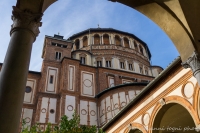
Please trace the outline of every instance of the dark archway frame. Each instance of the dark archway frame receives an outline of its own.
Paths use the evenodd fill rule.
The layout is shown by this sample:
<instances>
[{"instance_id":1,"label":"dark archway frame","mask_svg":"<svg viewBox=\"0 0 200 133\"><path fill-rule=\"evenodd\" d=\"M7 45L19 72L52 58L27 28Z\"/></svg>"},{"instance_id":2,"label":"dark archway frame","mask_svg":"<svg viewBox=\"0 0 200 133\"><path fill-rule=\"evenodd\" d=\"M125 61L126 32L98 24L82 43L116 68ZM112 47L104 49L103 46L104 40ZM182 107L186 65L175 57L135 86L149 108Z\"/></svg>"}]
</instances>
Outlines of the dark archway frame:
<instances>
[{"instance_id":1,"label":"dark archway frame","mask_svg":"<svg viewBox=\"0 0 200 133\"><path fill-rule=\"evenodd\" d=\"M8 133L18 133L19 122L23 101L24 93L30 60L32 45L39 33L39 27L43 24L39 21L41 21L43 13L49 6L57 0L17 0L17 3L15 7L13 7L13 17L12 15L13 24L11 28L11 37L8 49L1 72L0 79L0 131ZM184 63L183 66L186 68L192 68L193 73L197 80L200 84L200 59L199 55L200 51L200 17L198 17L200 13L200 1L198 0L131 0L110 0L116 3L116 1L131 7L137 10L142 13L148 17L156 23L164 30L171 39L179 52L181 58Z\"/></svg>"}]
</instances>

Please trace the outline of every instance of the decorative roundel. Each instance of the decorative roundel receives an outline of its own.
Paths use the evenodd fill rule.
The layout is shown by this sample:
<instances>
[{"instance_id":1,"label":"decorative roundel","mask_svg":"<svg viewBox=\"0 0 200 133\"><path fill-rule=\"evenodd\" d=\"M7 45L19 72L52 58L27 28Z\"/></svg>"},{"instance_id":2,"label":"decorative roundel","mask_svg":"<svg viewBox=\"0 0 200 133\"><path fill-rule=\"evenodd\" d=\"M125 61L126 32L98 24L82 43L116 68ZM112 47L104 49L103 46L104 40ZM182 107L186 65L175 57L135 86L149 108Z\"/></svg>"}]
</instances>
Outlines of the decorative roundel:
<instances>
[{"instance_id":1,"label":"decorative roundel","mask_svg":"<svg viewBox=\"0 0 200 133\"><path fill-rule=\"evenodd\" d=\"M44 107L41 111L42 113L46 113L46 109Z\"/></svg>"},{"instance_id":2,"label":"decorative roundel","mask_svg":"<svg viewBox=\"0 0 200 133\"><path fill-rule=\"evenodd\" d=\"M50 109L50 113L53 114L55 113L55 110L54 109Z\"/></svg>"},{"instance_id":3,"label":"decorative roundel","mask_svg":"<svg viewBox=\"0 0 200 133\"><path fill-rule=\"evenodd\" d=\"M108 113L110 110L111 112L111 107L109 105L107 108Z\"/></svg>"},{"instance_id":4,"label":"decorative roundel","mask_svg":"<svg viewBox=\"0 0 200 133\"><path fill-rule=\"evenodd\" d=\"M147 126L148 125L150 120L150 116L149 113L146 113L142 115L142 123Z\"/></svg>"},{"instance_id":5,"label":"decorative roundel","mask_svg":"<svg viewBox=\"0 0 200 133\"><path fill-rule=\"evenodd\" d=\"M93 117L94 116L96 115L96 112L93 110L91 110L90 113Z\"/></svg>"},{"instance_id":6,"label":"decorative roundel","mask_svg":"<svg viewBox=\"0 0 200 133\"><path fill-rule=\"evenodd\" d=\"M26 123L30 123L31 119L28 117L26 117L25 120Z\"/></svg>"},{"instance_id":7,"label":"decorative roundel","mask_svg":"<svg viewBox=\"0 0 200 133\"><path fill-rule=\"evenodd\" d=\"M87 113L88 112L84 109L82 109L81 112L82 115L86 115Z\"/></svg>"},{"instance_id":8,"label":"decorative roundel","mask_svg":"<svg viewBox=\"0 0 200 133\"><path fill-rule=\"evenodd\" d=\"M33 89L29 86L26 86L25 91L26 93L30 93L32 90Z\"/></svg>"},{"instance_id":9,"label":"decorative roundel","mask_svg":"<svg viewBox=\"0 0 200 133\"><path fill-rule=\"evenodd\" d=\"M181 91L183 96L184 97L188 99L192 97L194 93L194 84L191 82L189 81L185 84L184 84Z\"/></svg>"},{"instance_id":10,"label":"decorative roundel","mask_svg":"<svg viewBox=\"0 0 200 133\"><path fill-rule=\"evenodd\" d=\"M68 111L73 111L73 106L72 105L68 105L67 108Z\"/></svg>"},{"instance_id":11,"label":"decorative roundel","mask_svg":"<svg viewBox=\"0 0 200 133\"><path fill-rule=\"evenodd\" d=\"M117 103L114 105L115 110L116 109L119 107Z\"/></svg>"},{"instance_id":12,"label":"decorative roundel","mask_svg":"<svg viewBox=\"0 0 200 133\"><path fill-rule=\"evenodd\" d=\"M126 102L122 102L121 105L121 107L124 107L126 104Z\"/></svg>"},{"instance_id":13,"label":"decorative roundel","mask_svg":"<svg viewBox=\"0 0 200 133\"><path fill-rule=\"evenodd\" d=\"M93 86L92 85L92 81L88 80L90 79L85 79L83 82L84 86L89 87Z\"/></svg>"}]
</instances>

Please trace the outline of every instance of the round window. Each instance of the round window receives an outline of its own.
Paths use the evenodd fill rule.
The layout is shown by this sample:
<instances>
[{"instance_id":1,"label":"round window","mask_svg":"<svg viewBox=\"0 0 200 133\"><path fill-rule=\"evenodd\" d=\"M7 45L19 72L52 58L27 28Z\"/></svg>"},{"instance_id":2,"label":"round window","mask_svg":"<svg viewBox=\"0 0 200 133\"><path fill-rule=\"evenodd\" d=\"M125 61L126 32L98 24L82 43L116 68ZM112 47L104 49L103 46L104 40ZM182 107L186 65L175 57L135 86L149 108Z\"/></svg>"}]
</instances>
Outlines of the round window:
<instances>
[{"instance_id":1,"label":"round window","mask_svg":"<svg viewBox=\"0 0 200 133\"><path fill-rule=\"evenodd\" d=\"M54 109L51 109L50 112L52 114L55 112Z\"/></svg>"},{"instance_id":2,"label":"round window","mask_svg":"<svg viewBox=\"0 0 200 133\"><path fill-rule=\"evenodd\" d=\"M25 92L28 93L29 93L33 90L32 89L30 86L26 86Z\"/></svg>"}]
</instances>

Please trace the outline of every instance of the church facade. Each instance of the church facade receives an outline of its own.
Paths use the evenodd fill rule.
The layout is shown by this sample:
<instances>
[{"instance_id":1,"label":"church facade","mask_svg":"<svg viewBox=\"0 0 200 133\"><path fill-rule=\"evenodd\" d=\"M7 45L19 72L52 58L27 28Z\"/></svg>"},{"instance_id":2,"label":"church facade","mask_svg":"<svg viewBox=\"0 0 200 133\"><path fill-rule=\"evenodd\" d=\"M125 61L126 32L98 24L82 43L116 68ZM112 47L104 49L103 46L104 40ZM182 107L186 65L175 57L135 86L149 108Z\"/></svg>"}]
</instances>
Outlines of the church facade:
<instances>
[{"instance_id":1,"label":"church facade","mask_svg":"<svg viewBox=\"0 0 200 133\"><path fill-rule=\"evenodd\" d=\"M80 116L80 124L85 125L97 125L99 128L109 121L133 99L138 95L145 86L161 73L162 68L158 66L151 66L150 62L151 54L147 45L147 44L132 34L125 32L109 28L96 28L92 29L89 29L76 34L67 39L63 39L63 36L58 35L50 36L45 36L42 55L43 60L41 72L29 71L28 77L25 90L24 101L21 117L21 122L24 118L28 127L36 123L40 125L41 129L45 129L46 125L50 122L53 126L59 123L61 116L66 115L71 119L75 109Z\"/></svg>"}]
</instances>

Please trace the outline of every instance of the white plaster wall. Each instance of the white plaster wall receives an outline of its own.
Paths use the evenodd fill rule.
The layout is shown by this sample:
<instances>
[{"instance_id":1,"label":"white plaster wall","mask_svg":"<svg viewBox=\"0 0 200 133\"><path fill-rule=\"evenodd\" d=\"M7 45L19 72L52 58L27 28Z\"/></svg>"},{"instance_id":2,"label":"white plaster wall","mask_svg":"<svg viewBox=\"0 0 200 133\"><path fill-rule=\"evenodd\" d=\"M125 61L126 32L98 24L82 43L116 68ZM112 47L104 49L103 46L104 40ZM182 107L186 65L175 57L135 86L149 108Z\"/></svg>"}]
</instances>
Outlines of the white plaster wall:
<instances>
[{"instance_id":1,"label":"white plaster wall","mask_svg":"<svg viewBox=\"0 0 200 133\"><path fill-rule=\"evenodd\" d=\"M23 118L21 119L24 119L26 123L25 127L30 127L31 125L32 117L33 113L33 109L31 109L23 108Z\"/></svg>"},{"instance_id":2,"label":"white plaster wall","mask_svg":"<svg viewBox=\"0 0 200 133\"><path fill-rule=\"evenodd\" d=\"M47 73L46 88L46 92L53 93L57 92L56 91L57 82L58 70L57 68L49 67L48 66ZM50 83L50 78L51 74L53 77L53 83Z\"/></svg>"},{"instance_id":3,"label":"white plaster wall","mask_svg":"<svg viewBox=\"0 0 200 133\"><path fill-rule=\"evenodd\" d=\"M118 106L115 105L116 104L119 105L118 93L113 94L113 105L114 105L113 108L114 109L114 114L117 114L119 112L119 109ZM114 107L115 106L115 107ZM115 107L116 107L116 108Z\"/></svg>"},{"instance_id":4,"label":"white plaster wall","mask_svg":"<svg viewBox=\"0 0 200 133\"><path fill-rule=\"evenodd\" d=\"M92 64L90 65L95 66L97 65L96 59L93 55L91 58L92 58Z\"/></svg>"},{"instance_id":5,"label":"white plaster wall","mask_svg":"<svg viewBox=\"0 0 200 133\"><path fill-rule=\"evenodd\" d=\"M127 105L130 101L129 96L127 93L125 96L127 103Z\"/></svg>"},{"instance_id":6,"label":"white plaster wall","mask_svg":"<svg viewBox=\"0 0 200 133\"><path fill-rule=\"evenodd\" d=\"M82 95L90 97L94 97L95 93L95 89L94 84L95 86L94 78L94 74L92 73L82 71L82 83L81 81L82 85Z\"/></svg>"},{"instance_id":7,"label":"white plaster wall","mask_svg":"<svg viewBox=\"0 0 200 133\"><path fill-rule=\"evenodd\" d=\"M75 96L66 95L65 104L65 115L68 116L69 119L72 119L72 116L74 112L75 106Z\"/></svg>"},{"instance_id":8,"label":"white plaster wall","mask_svg":"<svg viewBox=\"0 0 200 133\"><path fill-rule=\"evenodd\" d=\"M153 68L152 67L153 76L156 77L159 75L157 69Z\"/></svg>"},{"instance_id":9,"label":"white plaster wall","mask_svg":"<svg viewBox=\"0 0 200 133\"><path fill-rule=\"evenodd\" d=\"M109 76L108 79L109 77L109 87L111 87L115 86L114 77Z\"/></svg>"},{"instance_id":10,"label":"white plaster wall","mask_svg":"<svg viewBox=\"0 0 200 133\"><path fill-rule=\"evenodd\" d=\"M45 121L47 110L48 102L49 98L43 97L42 100L41 106L40 117L40 121L39 119L40 123L45 123Z\"/></svg>"},{"instance_id":11,"label":"white plaster wall","mask_svg":"<svg viewBox=\"0 0 200 133\"><path fill-rule=\"evenodd\" d=\"M57 99L53 98L50 98L49 111L48 109L49 113L49 121L48 122L52 123L56 123L55 120L56 115L56 111ZM54 113L50 113L51 108L53 111L54 109Z\"/></svg>"},{"instance_id":12,"label":"white plaster wall","mask_svg":"<svg viewBox=\"0 0 200 133\"><path fill-rule=\"evenodd\" d=\"M86 101L80 100L80 124L83 125L87 125L87 124L88 118L87 120L88 112L88 101Z\"/></svg>"},{"instance_id":13,"label":"white plaster wall","mask_svg":"<svg viewBox=\"0 0 200 133\"><path fill-rule=\"evenodd\" d=\"M134 62L135 70L136 73L140 73L139 68L139 67L138 63Z\"/></svg>"},{"instance_id":14,"label":"white plaster wall","mask_svg":"<svg viewBox=\"0 0 200 133\"><path fill-rule=\"evenodd\" d=\"M112 117L111 110L112 110L110 101L110 97L109 95L106 99L106 106L107 118L108 122Z\"/></svg>"},{"instance_id":15,"label":"white plaster wall","mask_svg":"<svg viewBox=\"0 0 200 133\"><path fill-rule=\"evenodd\" d=\"M86 62L87 65L92 65L92 61L91 63L92 59L91 55L87 54L86 59L87 57Z\"/></svg>"},{"instance_id":16,"label":"white plaster wall","mask_svg":"<svg viewBox=\"0 0 200 133\"><path fill-rule=\"evenodd\" d=\"M129 71L129 68L128 63L129 62L125 61L125 70Z\"/></svg>"},{"instance_id":17,"label":"white plaster wall","mask_svg":"<svg viewBox=\"0 0 200 133\"><path fill-rule=\"evenodd\" d=\"M102 65L104 68L106 63L106 62L104 57L103 56Z\"/></svg>"},{"instance_id":18,"label":"white plaster wall","mask_svg":"<svg viewBox=\"0 0 200 133\"><path fill-rule=\"evenodd\" d=\"M100 125L101 124L105 123L105 100L104 98L101 102L100 113L100 117L101 121Z\"/></svg>"},{"instance_id":19,"label":"white plaster wall","mask_svg":"<svg viewBox=\"0 0 200 133\"><path fill-rule=\"evenodd\" d=\"M24 99L24 103L31 104L33 103L34 94L35 92L36 80L32 79L28 79L26 85L27 86L31 87L32 91L30 93L26 93L25 91Z\"/></svg>"},{"instance_id":20,"label":"white plaster wall","mask_svg":"<svg viewBox=\"0 0 200 133\"><path fill-rule=\"evenodd\" d=\"M154 76L152 74L152 70L150 68L148 71L149 76Z\"/></svg>"},{"instance_id":21,"label":"white plaster wall","mask_svg":"<svg viewBox=\"0 0 200 133\"><path fill-rule=\"evenodd\" d=\"M130 91L128 92L130 100L130 101L134 99L136 97L135 92L133 89L132 91Z\"/></svg>"},{"instance_id":22,"label":"white plaster wall","mask_svg":"<svg viewBox=\"0 0 200 133\"><path fill-rule=\"evenodd\" d=\"M68 78L68 90L73 91L74 91L75 81L75 66L71 65L69 65L69 69Z\"/></svg>"},{"instance_id":23,"label":"white plaster wall","mask_svg":"<svg viewBox=\"0 0 200 133\"><path fill-rule=\"evenodd\" d=\"M126 101L125 92L121 92L119 93L120 99L120 106L123 107L126 105Z\"/></svg>"},{"instance_id":24,"label":"white plaster wall","mask_svg":"<svg viewBox=\"0 0 200 133\"><path fill-rule=\"evenodd\" d=\"M113 58L113 67L114 69L118 69L119 67L119 60L117 58Z\"/></svg>"},{"instance_id":25,"label":"white plaster wall","mask_svg":"<svg viewBox=\"0 0 200 133\"><path fill-rule=\"evenodd\" d=\"M97 111L96 107L97 107L95 102L89 102L89 106L90 120L90 125L97 125Z\"/></svg>"}]
</instances>

